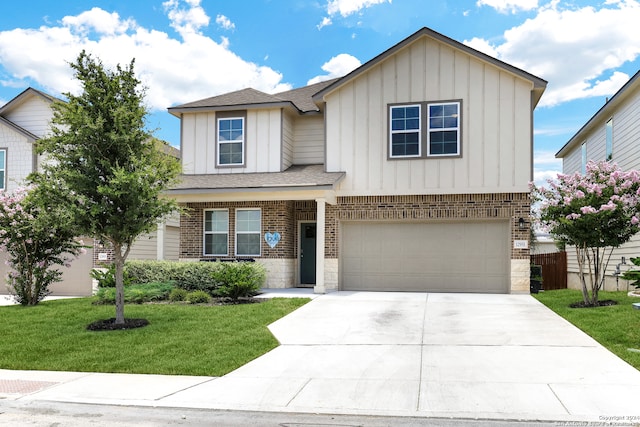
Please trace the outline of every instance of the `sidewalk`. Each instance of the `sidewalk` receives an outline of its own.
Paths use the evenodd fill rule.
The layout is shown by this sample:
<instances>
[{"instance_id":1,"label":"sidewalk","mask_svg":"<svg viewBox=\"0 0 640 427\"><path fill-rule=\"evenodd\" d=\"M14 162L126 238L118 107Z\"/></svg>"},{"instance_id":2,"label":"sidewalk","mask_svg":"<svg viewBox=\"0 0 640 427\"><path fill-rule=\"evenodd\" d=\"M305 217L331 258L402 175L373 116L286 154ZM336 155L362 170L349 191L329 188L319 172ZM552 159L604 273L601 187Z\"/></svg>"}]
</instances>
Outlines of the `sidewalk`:
<instances>
[{"instance_id":1,"label":"sidewalk","mask_svg":"<svg viewBox=\"0 0 640 427\"><path fill-rule=\"evenodd\" d=\"M314 296L313 301L271 325L270 329L283 345L221 378L178 376L0 370L0 399L27 401L49 401L119 405L337 414L523 420L616 422L640 423L640 406L636 403L640 392L640 373L528 295L440 294L337 292L317 297L298 290L287 295ZM272 296L285 296L274 290Z\"/></svg>"}]
</instances>

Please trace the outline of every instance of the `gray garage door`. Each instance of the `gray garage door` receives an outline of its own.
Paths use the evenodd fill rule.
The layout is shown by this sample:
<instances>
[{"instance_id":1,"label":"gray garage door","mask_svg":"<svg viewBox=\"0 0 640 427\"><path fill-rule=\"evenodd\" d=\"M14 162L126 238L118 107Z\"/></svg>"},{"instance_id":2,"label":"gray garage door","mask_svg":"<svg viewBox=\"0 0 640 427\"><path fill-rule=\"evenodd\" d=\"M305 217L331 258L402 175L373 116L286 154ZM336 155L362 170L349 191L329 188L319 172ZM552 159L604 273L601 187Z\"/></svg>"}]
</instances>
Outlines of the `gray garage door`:
<instances>
[{"instance_id":1,"label":"gray garage door","mask_svg":"<svg viewBox=\"0 0 640 427\"><path fill-rule=\"evenodd\" d=\"M507 293L509 280L509 230L507 221L489 222L407 223L349 222L342 224L341 247L341 288L345 290L458 292L474 292Z\"/></svg>"}]
</instances>

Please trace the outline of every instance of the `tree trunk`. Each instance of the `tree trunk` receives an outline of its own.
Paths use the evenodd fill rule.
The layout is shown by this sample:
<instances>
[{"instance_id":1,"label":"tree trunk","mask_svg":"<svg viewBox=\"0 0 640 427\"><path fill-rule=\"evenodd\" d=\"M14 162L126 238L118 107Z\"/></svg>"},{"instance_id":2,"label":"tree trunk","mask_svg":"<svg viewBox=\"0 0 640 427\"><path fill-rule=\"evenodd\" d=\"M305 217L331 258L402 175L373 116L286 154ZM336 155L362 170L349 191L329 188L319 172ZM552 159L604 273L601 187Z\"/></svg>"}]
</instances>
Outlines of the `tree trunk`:
<instances>
[{"instance_id":1,"label":"tree trunk","mask_svg":"<svg viewBox=\"0 0 640 427\"><path fill-rule=\"evenodd\" d=\"M122 248L121 244L113 243L114 251L115 277L116 292L115 301L116 312L115 323L118 324L125 324L124 309L124 258L121 252Z\"/></svg>"}]
</instances>

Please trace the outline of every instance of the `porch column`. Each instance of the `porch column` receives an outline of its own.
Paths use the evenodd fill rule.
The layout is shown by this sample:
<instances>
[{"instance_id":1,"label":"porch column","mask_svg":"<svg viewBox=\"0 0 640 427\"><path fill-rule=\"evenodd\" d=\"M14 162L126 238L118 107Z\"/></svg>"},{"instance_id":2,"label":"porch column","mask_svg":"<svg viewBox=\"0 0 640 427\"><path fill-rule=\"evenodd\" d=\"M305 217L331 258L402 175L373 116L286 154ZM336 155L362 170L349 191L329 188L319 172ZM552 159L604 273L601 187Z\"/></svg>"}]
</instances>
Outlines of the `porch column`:
<instances>
[{"instance_id":1,"label":"porch column","mask_svg":"<svg viewBox=\"0 0 640 427\"><path fill-rule=\"evenodd\" d=\"M325 213L326 201L323 197L316 200L317 211L316 216L316 283L314 289L314 293L324 294L326 292L324 279L325 275Z\"/></svg>"}]
</instances>

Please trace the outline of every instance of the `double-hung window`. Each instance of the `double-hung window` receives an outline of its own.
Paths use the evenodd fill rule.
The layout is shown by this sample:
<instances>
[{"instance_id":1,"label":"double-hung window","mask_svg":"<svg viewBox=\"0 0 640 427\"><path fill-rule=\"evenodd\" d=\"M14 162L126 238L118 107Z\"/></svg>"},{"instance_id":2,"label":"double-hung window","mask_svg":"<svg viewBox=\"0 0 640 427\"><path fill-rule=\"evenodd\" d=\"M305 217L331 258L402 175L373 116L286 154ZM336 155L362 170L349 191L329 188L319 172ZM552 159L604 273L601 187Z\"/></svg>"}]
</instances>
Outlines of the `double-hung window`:
<instances>
[{"instance_id":1,"label":"double-hung window","mask_svg":"<svg viewBox=\"0 0 640 427\"><path fill-rule=\"evenodd\" d=\"M236 209L236 256L261 256L261 210L258 208L244 209Z\"/></svg>"},{"instance_id":2,"label":"double-hung window","mask_svg":"<svg viewBox=\"0 0 640 427\"><path fill-rule=\"evenodd\" d=\"M6 188L6 149L0 149L0 190L5 190Z\"/></svg>"},{"instance_id":3,"label":"double-hung window","mask_svg":"<svg viewBox=\"0 0 640 427\"><path fill-rule=\"evenodd\" d=\"M217 119L217 162L218 166L242 166L244 162L245 136L245 117L225 117Z\"/></svg>"},{"instance_id":4,"label":"double-hung window","mask_svg":"<svg viewBox=\"0 0 640 427\"><path fill-rule=\"evenodd\" d=\"M421 153L421 104L415 105L391 106L390 141L390 157L420 157Z\"/></svg>"},{"instance_id":5,"label":"double-hung window","mask_svg":"<svg viewBox=\"0 0 640 427\"><path fill-rule=\"evenodd\" d=\"M227 209L204 210L204 255L228 256L229 217L229 213Z\"/></svg>"},{"instance_id":6,"label":"double-hung window","mask_svg":"<svg viewBox=\"0 0 640 427\"><path fill-rule=\"evenodd\" d=\"M436 103L428 104L427 113L427 120L428 126L427 133L428 137L427 152L427 156L453 156L460 155L460 102L448 102L446 103Z\"/></svg>"},{"instance_id":7,"label":"double-hung window","mask_svg":"<svg viewBox=\"0 0 640 427\"><path fill-rule=\"evenodd\" d=\"M407 104L397 104L389 106L389 159L444 157L461 156L461 100L449 101L426 102Z\"/></svg>"}]
</instances>

